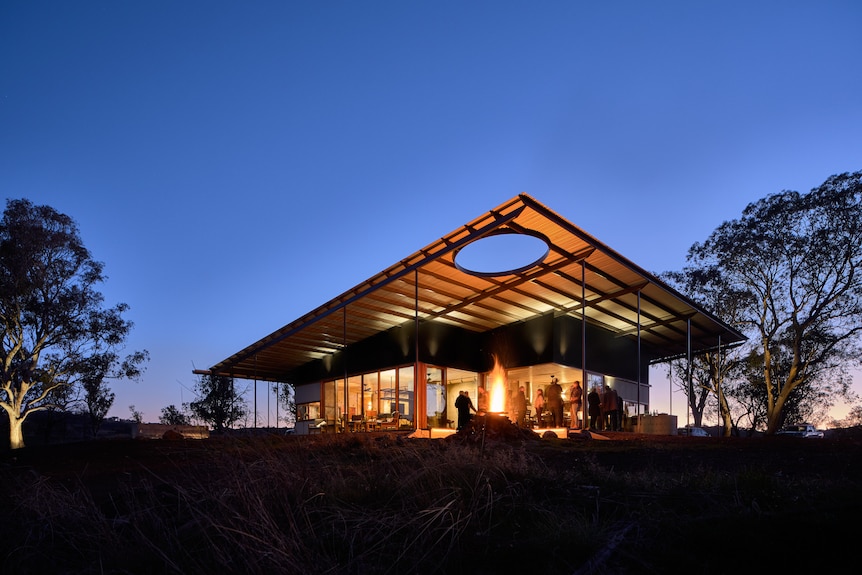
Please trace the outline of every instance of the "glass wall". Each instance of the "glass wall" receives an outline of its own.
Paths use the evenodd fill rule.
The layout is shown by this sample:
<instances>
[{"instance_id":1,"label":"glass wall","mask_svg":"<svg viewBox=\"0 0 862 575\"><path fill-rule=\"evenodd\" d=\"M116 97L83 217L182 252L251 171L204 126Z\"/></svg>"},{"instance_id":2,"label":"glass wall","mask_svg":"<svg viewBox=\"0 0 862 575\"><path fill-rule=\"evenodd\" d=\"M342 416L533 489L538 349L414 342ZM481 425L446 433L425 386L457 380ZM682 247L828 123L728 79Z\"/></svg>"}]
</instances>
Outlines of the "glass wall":
<instances>
[{"instance_id":1,"label":"glass wall","mask_svg":"<svg viewBox=\"0 0 862 575\"><path fill-rule=\"evenodd\" d=\"M443 428L447 427L448 417L447 419L446 387L443 380L443 369L438 367L428 366L426 376L426 415L429 428Z\"/></svg>"},{"instance_id":2,"label":"glass wall","mask_svg":"<svg viewBox=\"0 0 862 575\"><path fill-rule=\"evenodd\" d=\"M390 414L397 410L397 372L394 368L379 372L379 395L380 399L378 408L379 414Z\"/></svg>"},{"instance_id":3,"label":"glass wall","mask_svg":"<svg viewBox=\"0 0 862 575\"><path fill-rule=\"evenodd\" d=\"M324 384L324 418L328 424L334 426L340 417L340 413L338 411L337 394L337 381L329 381Z\"/></svg>"},{"instance_id":4,"label":"glass wall","mask_svg":"<svg viewBox=\"0 0 862 575\"><path fill-rule=\"evenodd\" d=\"M378 413L379 383L380 378L378 371L373 373L363 375L363 400L364 414L367 419L376 419Z\"/></svg>"},{"instance_id":5,"label":"glass wall","mask_svg":"<svg viewBox=\"0 0 862 575\"><path fill-rule=\"evenodd\" d=\"M345 422L361 420L363 412L363 391L362 376L358 375L349 377L347 381L347 392L348 402L347 409L345 413Z\"/></svg>"},{"instance_id":6,"label":"glass wall","mask_svg":"<svg viewBox=\"0 0 862 575\"><path fill-rule=\"evenodd\" d=\"M393 423L392 414L397 412L399 416L389 428L399 428L406 427L408 421L415 424L415 389L413 365L398 368L350 376L347 380L341 379L323 382L323 406L325 419L338 431L378 429L381 422L389 424ZM435 377L439 380L443 371L437 368Z\"/></svg>"},{"instance_id":7,"label":"glass wall","mask_svg":"<svg viewBox=\"0 0 862 575\"><path fill-rule=\"evenodd\" d=\"M416 405L425 412L418 419L427 428L455 428L457 413L454 403L462 390L468 394L476 410L482 410L483 399L480 395L484 391L485 402L489 402L493 393L496 379L492 375L434 365L425 366L419 388L415 380L413 364L395 368L351 376L347 380L341 379L324 382L322 402L297 404L299 422L324 418L331 429L342 431L353 430L402 429L417 425ZM601 395L609 386L614 388L624 402L624 416L638 414L638 383L597 373L587 373L585 377L580 369L551 364L505 370L500 386L507 400L503 412L511 412L511 398L522 385L527 396L529 425L540 427L547 427L550 413L546 403L543 418L536 417L535 399L539 389L546 395L551 376L557 377L563 391L564 413L564 424L572 427L571 410L571 389L574 381L581 381L585 393L595 388ZM417 404L417 393L425 394ZM585 404L578 413L582 417ZM398 419L392 416L397 411Z\"/></svg>"},{"instance_id":8,"label":"glass wall","mask_svg":"<svg viewBox=\"0 0 862 575\"><path fill-rule=\"evenodd\" d=\"M445 373L446 379L446 405L448 417L447 426L454 428L457 421L457 410L455 407L455 401L458 397L460 392L464 391L468 393L475 407L478 409L478 397L479 377L479 373L456 369L446 369Z\"/></svg>"},{"instance_id":9,"label":"glass wall","mask_svg":"<svg viewBox=\"0 0 862 575\"><path fill-rule=\"evenodd\" d=\"M588 373L587 380L587 391L588 393L594 389L601 395L604 391L604 376L601 374L592 373Z\"/></svg>"},{"instance_id":10,"label":"glass wall","mask_svg":"<svg viewBox=\"0 0 862 575\"><path fill-rule=\"evenodd\" d=\"M414 382L414 365L402 367L398 371L398 411L401 418L415 423L415 415L414 410L415 402L414 391L415 387Z\"/></svg>"}]
</instances>

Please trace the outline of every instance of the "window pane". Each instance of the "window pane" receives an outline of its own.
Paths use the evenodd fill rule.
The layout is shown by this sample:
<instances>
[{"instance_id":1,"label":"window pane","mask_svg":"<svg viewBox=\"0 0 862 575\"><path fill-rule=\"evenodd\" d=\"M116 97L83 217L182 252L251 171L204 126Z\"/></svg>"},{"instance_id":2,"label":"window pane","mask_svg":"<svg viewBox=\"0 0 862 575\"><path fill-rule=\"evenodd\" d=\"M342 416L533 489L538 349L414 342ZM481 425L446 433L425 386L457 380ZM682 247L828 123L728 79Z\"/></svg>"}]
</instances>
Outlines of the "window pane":
<instances>
[{"instance_id":1,"label":"window pane","mask_svg":"<svg viewBox=\"0 0 862 575\"><path fill-rule=\"evenodd\" d=\"M379 376L377 372L363 375L363 405L365 409L365 414L367 418L372 419L377 417L378 391L378 382Z\"/></svg>"},{"instance_id":2,"label":"window pane","mask_svg":"<svg viewBox=\"0 0 862 575\"><path fill-rule=\"evenodd\" d=\"M324 383L324 396L325 414L324 418L328 424L335 425L337 418L336 387L336 381L330 381Z\"/></svg>"},{"instance_id":3,"label":"window pane","mask_svg":"<svg viewBox=\"0 0 862 575\"><path fill-rule=\"evenodd\" d=\"M380 414L388 414L397 410L396 399L396 371L393 369L380 372L380 397L379 410Z\"/></svg>"},{"instance_id":4,"label":"window pane","mask_svg":"<svg viewBox=\"0 0 862 575\"><path fill-rule=\"evenodd\" d=\"M399 388L398 399L399 413L404 420L414 421L414 366L410 366L399 368L398 378Z\"/></svg>"},{"instance_id":5,"label":"window pane","mask_svg":"<svg viewBox=\"0 0 862 575\"><path fill-rule=\"evenodd\" d=\"M446 369L446 396L448 420L457 421L457 411L454 404L461 391L467 391L475 407L479 410L478 379L478 373L455 369Z\"/></svg>"},{"instance_id":6,"label":"window pane","mask_svg":"<svg viewBox=\"0 0 862 575\"><path fill-rule=\"evenodd\" d=\"M443 379L443 369L429 366L427 370L426 379L426 414L429 427L447 427L446 398L446 391Z\"/></svg>"},{"instance_id":7,"label":"window pane","mask_svg":"<svg viewBox=\"0 0 862 575\"><path fill-rule=\"evenodd\" d=\"M361 376L353 376L348 379L348 399L349 403L346 414L348 420L361 415L363 411L362 404L363 389Z\"/></svg>"}]
</instances>

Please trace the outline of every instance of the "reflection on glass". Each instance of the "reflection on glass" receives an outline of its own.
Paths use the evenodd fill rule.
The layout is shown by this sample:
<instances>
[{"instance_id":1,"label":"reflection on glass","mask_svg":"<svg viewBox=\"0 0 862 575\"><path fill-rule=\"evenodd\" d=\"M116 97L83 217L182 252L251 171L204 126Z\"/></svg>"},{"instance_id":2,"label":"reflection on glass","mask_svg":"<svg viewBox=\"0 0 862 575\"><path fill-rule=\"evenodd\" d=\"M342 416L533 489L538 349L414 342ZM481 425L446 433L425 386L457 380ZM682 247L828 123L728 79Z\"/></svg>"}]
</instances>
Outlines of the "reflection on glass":
<instances>
[{"instance_id":1,"label":"reflection on glass","mask_svg":"<svg viewBox=\"0 0 862 575\"><path fill-rule=\"evenodd\" d=\"M375 419L377 415L377 410L376 406L378 401L379 373L375 372L363 376L363 406L365 415L367 419Z\"/></svg>"},{"instance_id":2,"label":"reflection on glass","mask_svg":"<svg viewBox=\"0 0 862 575\"><path fill-rule=\"evenodd\" d=\"M311 402L313 403L297 404L297 421L312 420L320 418L320 402Z\"/></svg>"},{"instance_id":3,"label":"reflection on glass","mask_svg":"<svg viewBox=\"0 0 862 575\"><path fill-rule=\"evenodd\" d=\"M396 402L396 369L391 369L380 372L379 411L380 414L387 414L391 413L397 409Z\"/></svg>"},{"instance_id":4,"label":"reflection on glass","mask_svg":"<svg viewBox=\"0 0 862 575\"><path fill-rule=\"evenodd\" d=\"M413 421L414 407L414 365L403 367L398 370L398 411L402 419Z\"/></svg>"},{"instance_id":5,"label":"reflection on glass","mask_svg":"<svg viewBox=\"0 0 862 575\"><path fill-rule=\"evenodd\" d=\"M348 378L347 390L349 403L346 415L348 420L350 420L362 414L362 396L363 392L362 377L357 375Z\"/></svg>"},{"instance_id":6,"label":"reflection on glass","mask_svg":"<svg viewBox=\"0 0 862 575\"><path fill-rule=\"evenodd\" d=\"M329 381L324 384L324 394L325 416L324 418L328 424L335 425L337 417L336 392L336 381Z\"/></svg>"},{"instance_id":7,"label":"reflection on glass","mask_svg":"<svg viewBox=\"0 0 862 575\"><path fill-rule=\"evenodd\" d=\"M426 415L429 427L447 427L446 423L447 419L446 406L446 390L443 381L443 369L429 366L426 375Z\"/></svg>"}]
</instances>

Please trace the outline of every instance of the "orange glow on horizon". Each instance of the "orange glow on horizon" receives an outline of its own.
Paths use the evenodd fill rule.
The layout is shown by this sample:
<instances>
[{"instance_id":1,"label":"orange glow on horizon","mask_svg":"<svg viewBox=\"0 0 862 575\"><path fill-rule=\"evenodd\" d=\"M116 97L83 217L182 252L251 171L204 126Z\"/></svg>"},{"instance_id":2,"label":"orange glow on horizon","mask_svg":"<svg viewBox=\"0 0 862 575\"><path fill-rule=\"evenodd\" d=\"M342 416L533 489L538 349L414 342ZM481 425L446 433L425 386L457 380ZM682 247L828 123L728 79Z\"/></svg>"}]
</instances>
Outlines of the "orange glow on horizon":
<instances>
[{"instance_id":1,"label":"orange glow on horizon","mask_svg":"<svg viewBox=\"0 0 862 575\"><path fill-rule=\"evenodd\" d=\"M488 391L490 395L489 406L489 410L493 413L500 413L505 411L506 379L506 373L504 368L495 356L495 364L487 379L489 387Z\"/></svg>"}]
</instances>

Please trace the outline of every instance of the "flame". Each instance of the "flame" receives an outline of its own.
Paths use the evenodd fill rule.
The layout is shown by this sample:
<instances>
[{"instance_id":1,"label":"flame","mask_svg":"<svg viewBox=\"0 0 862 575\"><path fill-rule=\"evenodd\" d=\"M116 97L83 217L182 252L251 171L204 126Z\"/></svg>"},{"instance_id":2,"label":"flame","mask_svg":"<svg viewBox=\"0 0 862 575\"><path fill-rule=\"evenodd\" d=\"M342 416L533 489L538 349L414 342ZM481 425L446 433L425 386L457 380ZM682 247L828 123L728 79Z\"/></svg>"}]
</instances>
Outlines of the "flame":
<instances>
[{"instance_id":1,"label":"flame","mask_svg":"<svg viewBox=\"0 0 862 575\"><path fill-rule=\"evenodd\" d=\"M493 368L488 375L487 382L488 380L490 398L489 405L489 410L493 413L505 412L506 380L506 373L504 368L495 356L495 363Z\"/></svg>"}]
</instances>

